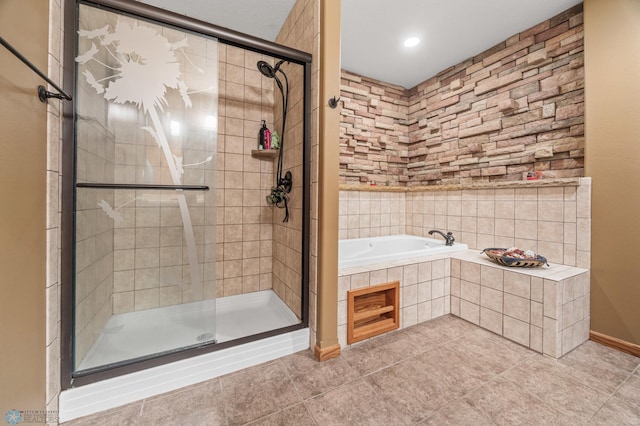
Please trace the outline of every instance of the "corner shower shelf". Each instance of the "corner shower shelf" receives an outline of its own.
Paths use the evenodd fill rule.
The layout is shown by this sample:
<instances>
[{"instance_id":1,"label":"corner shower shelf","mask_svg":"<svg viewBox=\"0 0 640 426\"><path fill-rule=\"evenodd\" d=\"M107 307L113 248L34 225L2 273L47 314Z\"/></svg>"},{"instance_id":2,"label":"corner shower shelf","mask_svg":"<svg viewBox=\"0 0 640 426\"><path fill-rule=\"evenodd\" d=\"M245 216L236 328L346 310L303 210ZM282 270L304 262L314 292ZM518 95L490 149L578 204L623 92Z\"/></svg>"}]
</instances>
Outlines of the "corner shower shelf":
<instances>
[{"instance_id":1,"label":"corner shower shelf","mask_svg":"<svg viewBox=\"0 0 640 426\"><path fill-rule=\"evenodd\" d=\"M251 153L252 157L262 159L274 159L278 156L279 150L280 149L270 149L268 150L252 150Z\"/></svg>"},{"instance_id":2,"label":"corner shower shelf","mask_svg":"<svg viewBox=\"0 0 640 426\"><path fill-rule=\"evenodd\" d=\"M399 281L395 281L384 284L373 286L351 291L348 291L347 330L347 343L350 344L399 328Z\"/></svg>"}]
</instances>

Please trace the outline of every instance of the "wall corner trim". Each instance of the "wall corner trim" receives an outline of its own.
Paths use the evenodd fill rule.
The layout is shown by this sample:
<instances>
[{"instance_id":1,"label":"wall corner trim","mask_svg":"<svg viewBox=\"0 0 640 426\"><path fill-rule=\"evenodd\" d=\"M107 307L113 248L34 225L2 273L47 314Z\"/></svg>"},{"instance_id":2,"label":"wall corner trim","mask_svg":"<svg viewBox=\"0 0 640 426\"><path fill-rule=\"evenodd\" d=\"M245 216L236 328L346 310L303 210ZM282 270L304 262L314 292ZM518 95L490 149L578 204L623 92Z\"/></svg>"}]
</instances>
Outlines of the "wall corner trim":
<instances>
[{"instance_id":1,"label":"wall corner trim","mask_svg":"<svg viewBox=\"0 0 640 426\"><path fill-rule=\"evenodd\" d=\"M314 348L314 354L317 360L321 362L340 356L341 352L341 348L339 344L332 345L325 348L321 348L316 344Z\"/></svg>"}]
</instances>

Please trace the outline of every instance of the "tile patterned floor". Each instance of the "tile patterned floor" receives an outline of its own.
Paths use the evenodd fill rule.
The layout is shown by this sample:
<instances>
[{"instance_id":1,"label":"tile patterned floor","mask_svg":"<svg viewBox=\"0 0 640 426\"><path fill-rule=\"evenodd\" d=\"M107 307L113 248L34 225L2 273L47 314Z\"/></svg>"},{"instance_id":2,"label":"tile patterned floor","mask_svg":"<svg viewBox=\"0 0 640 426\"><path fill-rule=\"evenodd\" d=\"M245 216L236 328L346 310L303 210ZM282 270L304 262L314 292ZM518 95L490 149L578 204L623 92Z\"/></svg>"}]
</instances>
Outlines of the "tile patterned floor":
<instances>
[{"instance_id":1,"label":"tile patterned floor","mask_svg":"<svg viewBox=\"0 0 640 426\"><path fill-rule=\"evenodd\" d=\"M474 425L640 425L640 359L589 341L559 360L545 357L455 317L447 316L374 339L344 350L342 356L323 363L316 362L309 350L183 389L70 422L64 425L320 425Z\"/></svg>"}]
</instances>

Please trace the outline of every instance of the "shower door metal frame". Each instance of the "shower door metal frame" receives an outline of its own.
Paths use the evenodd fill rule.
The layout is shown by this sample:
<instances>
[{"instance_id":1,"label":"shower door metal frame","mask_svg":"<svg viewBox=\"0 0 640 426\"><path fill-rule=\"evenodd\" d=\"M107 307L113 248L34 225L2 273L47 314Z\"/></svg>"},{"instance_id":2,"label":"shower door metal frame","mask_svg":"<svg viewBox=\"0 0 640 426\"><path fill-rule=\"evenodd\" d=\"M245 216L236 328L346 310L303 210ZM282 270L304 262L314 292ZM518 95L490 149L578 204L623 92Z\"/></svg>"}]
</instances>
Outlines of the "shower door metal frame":
<instances>
[{"instance_id":1,"label":"shower door metal frame","mask_svg":"<svg viewBox=\"0 0 640 426\"><path fill-rule=\"evenodd\" d=\"M74 100L63 104L63 116L62 133L63 141L62 164L63 177L62 183L61 256L61 366L60 377L62 390L91 383L180 360L308 327L309 317L310 204L311 188L311 69L312 54L255 37L131 0L66 0L64 18L65 25L63 86ZM141 19L170 26L185 31L215 37L218 42L291 62L304 67L303 133L303 209L302 232L301 323L294 325L222 343L204 345L200 347L184 349L146 359L112 367L107 367L74 375L73 366L74 307L75 211L76 183L75 178L75 87L77 76L75 72L77 11L80 3ZM202 190L205 188L183 188L182 189Z\"/></svg>"}]
</instances>

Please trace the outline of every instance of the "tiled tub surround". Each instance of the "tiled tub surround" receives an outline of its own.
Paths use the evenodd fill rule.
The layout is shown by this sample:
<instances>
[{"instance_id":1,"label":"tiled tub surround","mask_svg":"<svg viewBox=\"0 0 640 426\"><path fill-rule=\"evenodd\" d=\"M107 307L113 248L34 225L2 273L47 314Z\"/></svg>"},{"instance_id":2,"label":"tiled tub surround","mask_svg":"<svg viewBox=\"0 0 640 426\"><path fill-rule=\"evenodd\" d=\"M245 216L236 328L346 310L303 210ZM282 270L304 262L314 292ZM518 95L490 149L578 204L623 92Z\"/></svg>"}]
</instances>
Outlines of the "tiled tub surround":
<instances>
[{"instance_id":1,"label":"tiled tub surround","mask_svg":"<svg viewBox=\"0 0 640 426\"><path fill-rule=\"evenodd\" d=\"M347 347L347 295L348 291L385 283L397 280L400 281L400 329L404 328L450 313L450 257L446 254L442 254L417 258L392 261L373 265L367 265L341 269L339 273L338 287L338 336L341 347Z\"/></svg>"},{"instance_id":2,"label":"tiled tub surround","mask_svg":"<svg viewBox=\"0 0 640 426\"><path fill-rule=\"evenodd\" d=\"M345 239L404 234L428 237L428 230L435 229L453 232L457 242L466 243L471 249L518 246L533 250L545 256L552 263L590 269L591 223L591 178L569 178L562 179L500 183L403 188L399 187L342 186L340 194L339 223L339 239Z\"/></svg>"},{"instance_id":3,"label":"tiled tub surround","mask_svg":"<svg viewBox=\"0 0 640 426\"><path fill-rule=\"evenodd\" d=\"M589 295L591 178L574 178L526 182L494 183L406 188L374 187L343 187L340 196L340 238L358 238L399 233L426 237L431 229L453 232L457 241L468 245L470 250L449 256L417 258L339 270L339 337L341 345L346 344L346 291L400 279L400 329L450 312L537 351L559 358L589 337ZM552 266L538 269L506 268L490 262L479 250L489 247L509 247L514 245L534 250L547 258ZM459 261L464 264L465 278L461 277Z\"/></svg>"},{"instance_id":4,"label":"tiled tub surround","mask_svg":"<svg viewBox=\"0 0 640 426\"><path fill-rule=\"evenodd\" d=\"M339 272L338 333L341 346L347 347L347 291L371 286L396 280L400 280L400 328L406 328L450 313L531 349L558 359L589 339L590 312L589 297L590 274L588 270L564 265L553 265L537 269L503 267L492 262L477 250L468 250L455 253L394 261L385 263L343 269Z\"/></svg>"},{"instance_id":5,"label":"tiled tub surround","mask_svg":"<svg viewBox=\"0 0 640 426\"><path fill-rule=\"evenodd\" d=\"M590 272L585 269L553 264L547 267L535 268L508 268L497 265L475 250L451 254L450 278L451 300L451 313L538 352L554 357L559 358L589 339L590 313Z\"/></svg>"}]
</instances>

